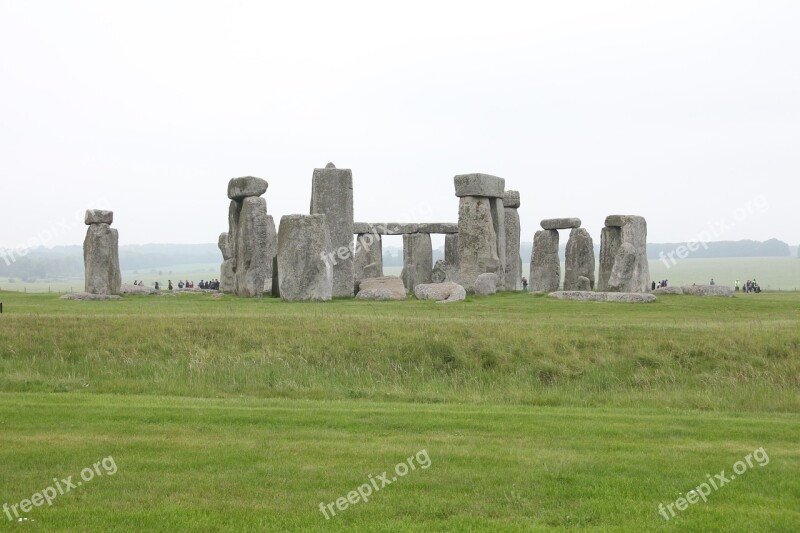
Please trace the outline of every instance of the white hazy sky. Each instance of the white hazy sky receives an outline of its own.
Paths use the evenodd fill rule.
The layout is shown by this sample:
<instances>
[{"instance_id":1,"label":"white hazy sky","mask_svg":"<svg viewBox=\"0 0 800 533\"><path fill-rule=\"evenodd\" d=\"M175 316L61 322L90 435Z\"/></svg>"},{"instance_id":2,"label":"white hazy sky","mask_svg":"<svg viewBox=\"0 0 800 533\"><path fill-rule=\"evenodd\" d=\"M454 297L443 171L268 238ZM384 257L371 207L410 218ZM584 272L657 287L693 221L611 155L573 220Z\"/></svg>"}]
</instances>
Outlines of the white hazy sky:
<instances>
[{"instance_id":1,"label":"white hazy sky","mask_svg":"<svg viewBox=\"0 0 800 533\"><path fill-rule=\"evenodd\" d=\"M227 180L253 174L269 181L268 211L275 216L308 212L312 170L329 162L353 170L357 221L457 221L453 175L481 171L506 178L506 188L521 191L523 239L530 240L541 218L578 215L597 241L606 214L639 214L648 218L650 242L690 240L720 219L727 222L718 239L772 238L799 244L798 201L800 170L800 3L772 1L405 2L126 2L0 1L0 247L13 247L41 237L50 244L81 244L86 228L74 218L86 208L113 208L121 244L214 242L227 225Z\"/></svg>"}]
</instances>

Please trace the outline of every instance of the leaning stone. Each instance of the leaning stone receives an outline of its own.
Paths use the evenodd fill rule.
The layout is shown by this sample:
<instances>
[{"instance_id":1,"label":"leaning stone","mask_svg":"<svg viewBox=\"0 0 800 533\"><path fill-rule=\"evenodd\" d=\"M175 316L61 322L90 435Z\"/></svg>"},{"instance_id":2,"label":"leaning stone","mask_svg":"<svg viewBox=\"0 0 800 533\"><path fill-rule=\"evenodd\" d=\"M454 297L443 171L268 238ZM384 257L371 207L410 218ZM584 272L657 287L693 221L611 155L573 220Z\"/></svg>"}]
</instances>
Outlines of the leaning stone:
<instances>
[{"instance_id":1,"label":"leaning stone","mask_svg":"<svg viewBox=\"0 0 800 533\"><path fill-rule=\"evenodd\" d=\"M437 234L453 234L458 233L458 223L420 223L416 226L419 233Z\"/></svg>"},{"instance_id":2,"label":"leaning stone","mask_svg":"<svg viewBox=\"0 0 800 533\"><path fill-rule=\"evenodd\" d=\"M85 225L100 224L106 224L111 225L113 222L113 211L103 210L90 209L86 210L85 217Z\"/></svg>"},{"instance_id":3,"label":"leaning stone","mask_svg":"<svg viewBox=\"0 0 800 533\"><path fill-rule=\"evenodd\" d=\"M73 293L62 295L59 299L65 300L88 301L117 300L119 300L122 298L118 295L96 294L82 292L80 293Z\"/></svg>"},{"instance_id":4,"label":"leaning stone","mask_svg":"<svg viewBox=\"0 0 800 533\"><path fill-rule=\"evenodd\" d=\"M553 230L564 229L579 228L581 225L581 220L578 218L555 218L553 219L545 219L541 221L541 227L546 230Z\"/></svg>"},{"instance_id":5,"label":"leaning stone","mask_svg":"<svg viewBox=\"0 0 800 533\"><path fill-rule=\"evenodd\" d=\"M117 230L104 223L97 223L88 227L83 247L85 272L85 292L93 294L102 294L107 295L119 293L121 285L121 276L119 263L118 244L119 239Z\"/></svg>"},{"instance_id":6,"label":"leaning stone","mask_svg":"<svg viewBox=\"0 0 800 533\"><path fill-rule=\"evenodd\" d=\"M559 253L559 235L557 230L540 230L535 232L530 271L531 281L530 292L553 292L559 290L561 272Z\"/></svg>"},{"instance_id":7,"label":"leaning stone","mask_svg":"<svg viewBox=\"0 0 800 533\"><path fill-rule=\"evenodd\" d=\"M359 285L359 290L356 298L370 300L405 300L407 295L403 282L399 277L391 276L362 279Z\"/></svg>"},{"instance_id":8,"label":"leaning stone","mask_svg":"<svg viewBox=\"0 0 800 533\"><path fill-rule=\"evenodd\" d=\"M550 297L563 300L594 301L603 302L626 303L653 303L657 298L653 294L631 293L612 293L594 292L572 291L559 291L550 293Z\"/></svg>"},{"instance_id":9,"label":"leaning stone","mask_svg":"<svg viewBox=\"0 0 800 533\"><path fill-rule=\"evenodd\" d=\"M733 287L721 285L692 285L690 286L682 286L681 288L684 294L698 296L708 296L731 297L735 296Z\"/></svg>"},{"instance_id":10,"label":"leaning stone","mask_svg":"<svg viewBox=\"0 0 800 533\"><path fill-rule=\"evenodd\" d=\"M473 174L458 175L454 177L455 193L456 197L467 197L471 196L478 197L503 198L505 189L505 179L485 174L475 173Z\"/></svg>"},{"instance_id":11,"label":"leaning stone","mask_svg":"<svg viewBox=\"0 0 800 533\"><path fill-rule=\"evenodd\" d=\"M404 265L402 271L401 276L407 290L411 291L416 285L420 284L431 283L432 269L432 246L430 234L409 234L403 236Z\"/></svg>"},{"instance_id":12,"label":"leaning stone","mask_svg":"<svg viewBox=\"0 0 800 533\"><path fill-rule=\"evenodd\" d=\"M571 230L566 246L565 264L564 287L564 291L575 290L593 290L595 282L595 264L594 247L592 239L588 231L583 228L575 228ZM586 278L589 282L589 287L585 289L578 288L579 280L581 277Z\"/></svg>"},{"instance_id":13,"label":"leaning stone","mask_svg":"<svg viewBox=\"0 0 800 533\"><path fill-rule=\"evenodd\" d=\"M479 275L487 272L496 273L500 270L500 261L498 256L497 237L492 215L492 206L494 199L483 197L465 196L460 198L459 209L459 230L457 242L459 272L458 277L459 281L467 291L472 291L475 281Z\"/></svg>"},{"instance_id":14,"label":"leaning stone","mask_svg":"<svg viewBox=\"0 0 800 533\"><path fill-rule=\"evenodd\" d=\"M262 195L267 191L268 184L264 179L250 176L244 177L234 178L229 181L227 194L229 199L234 200L242 200L247 197L258 197Z\"/></svg>"},{"instance_id":15,"label":"leaning stone","mask_svg":"<svg viewBox=\"0 0 800 533\"><path fill-rule=\"evenodd\" d=\"M333 267L331 259L332 247L324 215L288 215L281 218L278 236L278 247L277 262L279 294L282 299L292 301L323 301L332 299Z\"/></svg>"},{"instance_id":16,"label":"leaning stone","mask_svg":"<svg viewBox=\"0 0 800 533\"><path fill-rule=\"evenodd\" d=\"M474 285L474 294L478 296L495 295L497 291L497 281L498 277L497 274L491 273L485 273L478 276Z\"/></svg>"},{"instance_id":17,"label":"leaning stone","mask_svg":"<svg viewBox=\"0 0 800 533\"><path fill-rule=\"evenodd\" d=\"M267 276L271 274L271 243L269 242L271 217L267 215L265 198L249 196L242 200L237 227L237 241L235 245L236 256L235 261L235 293L240 296L247 297L261 297L267 284Z\"/></svg>"},{"instance_id":18,"label":"leaning stone","mask_svg":"<svg viewBox=\"0 0 800 533\"><path fill-rule=\"evenodd\" d=\"M353 177L350 169L325 168L321 169L317 168L313 170L310 214L324 214L333 249L336 255L333 264L333 297L352 297L354 293L354 229L353 206Z\"/></svg>"},{"instance_id":19,"label":"leaning stone","mask_svg":"<svg viewBox=\"0 0 800 533\"><path fill-rule=\"evenodd\" d=\"M417 285L414 290L415 297L420 300L434 300L438 302L443 303L458 301L463 301L466 297L466 291L464 287L456 283L448 282L443 283L425 284Z\"/></svg>"}]
</instances>

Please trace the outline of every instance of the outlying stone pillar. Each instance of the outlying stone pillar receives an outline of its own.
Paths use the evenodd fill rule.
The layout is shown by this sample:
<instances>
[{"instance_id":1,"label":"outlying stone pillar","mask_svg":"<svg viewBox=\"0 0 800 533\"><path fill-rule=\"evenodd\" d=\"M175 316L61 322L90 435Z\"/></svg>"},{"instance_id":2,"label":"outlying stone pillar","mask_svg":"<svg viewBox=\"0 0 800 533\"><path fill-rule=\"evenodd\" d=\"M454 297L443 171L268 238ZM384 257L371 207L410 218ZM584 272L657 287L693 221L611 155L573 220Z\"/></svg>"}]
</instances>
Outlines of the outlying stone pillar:
<instances>
[{"instance_id":1,"label":"outlying stone pillar","mask_svg":"<svg viewBox=\"0 0 800 533\"><path fill-rule=\"evenodd\" d=\"M450 234L445 235L445 243L444 258L451 268L452 268L457 272L459 267L458 252L458 233Z\"/></svg>"},{"instance_id":2,"label":"outlying stone pillar","mask_svg":"<svg viewBox=\"0 0 800 533\"><path fill-rule=\"evenodd\" d=\"M412 292L417 285L431 283L432 279L432 246L430 234L424 233L416 233L403 235L403 243L404 265L401 275L404 285L409 292Z\"/></svg>"},{"instance_id":3,"label":"outlying stone pillar","mask_svg":"<svg viewBox=\"0 0 800 533\"><path fill-rule=\"evenodd\" d=\"M231 200L229 208L229 230L226 237L227 243L220 243L224 261L221 270L221 287L232 291L239 296L254 297L262 296L266 287L271 287L272 259L276 245L276 238L273 219L267 215L266 199L260 197L267 191L268 185L265 180L250 176L231 179L228 185L228 196ZM231 270L233 274L232 281L230 277ZM227 275L229 280L224 281Z\"/></svg>"},{"instance_id":4,"label":"outlying stone pillar","mask_svg":"<svg viewBox=\"0 0 800 533\"><path fill-rule=\"evenodd\" d=\"M505 290L518 291L522 290L522 262L520 254L521 226L518 210L520 206L520 197L518 191L506 191L503 199L503 203L505 215L505 244L506 256L504 272L504 284Z\"/></svg>"},{"instance_id":5,"label":"outlying stone pillar","mask_svg":"<svg viewBox=\"0 0 800 533\"><path fill-rule=\"evenodd\" d=\"M234 267L235 261L233 248L235 248L230 241L227 231L220 234L218 241L218 246L223 256L223 262L220 269L220 290L223 292L235 292L235 276Z\"/></svg>"},{"instance_id":6,"label":"outlying stone pillar","mask_svg":"<svg viewBox=\"0 0 800 533\"><path fill-rule=\"evenodd\" d=\"M279 292L281 299L292 301L323 301L332 299L334 258L334 252L328 231L325 215L288 215L281 218L278 236L277 264Z\"/></svg>"},{"instance_id":7,"label":"outlying stone pillar","mask_svg":"<svg viewBox=\"0 0 800 533\"><path fill-rule=\"evenodd\" d=\"M88 227L83 247L85 270L85 292L92 294L105 295L119 294L121 287L121 276L119 262L118 243L119 239L117 230L110 227L113 221L113 211L95 210L90 209L85 212L85 223Z\"/></svg>"},{"instance_id":8,"label":"outlying stone pillar","mask_svg":"<svg viewBox=\"0 0 800 533\"><path fill-rule=\"evenodd\" d=\"M505 235L504 212L502 201L504 195L505 179L483 174L456 175L454 179L456 196L460 198L458 229L458 254L459 280L466 290L472 292L477 277L484 273L503 273L505 260Z\"/></svg>"},{"instance_id":9,"label":"outlying stone pillar","mask_svg":"<svg viewBox=\"0 0 800 533\"><path fill-rule=\"evenodd\" d=\"M649 264L647 258L646 244L647 228L646 221L643 217L626 215L611 215L606 218L604 227L601 233L600 270L598 284L598 290L608 292L648 292L650 283Z\"/></svg>"},{"instance_id":10,"label":"outlying stone pillar","mask_svg":"<svg viewBox=\"0 0 800 533\"><path fill-rule=\"evenodd\" d=\"M354 236L353 191L352 173L350 169L338 169L330 162L324 169L314 169L313 173L311 206L310 210L311 214L326 214L326 223L334 250L337 254L337 259L333 267L333 295L338 297L343 296L354 296L354 271L353 240Z\"/></svg>"},{"instance_id":11,"label":"outlying stone pillar","mask_svg":"<svg viewBox=\"0 0 800 533\"><path fill-rule=\"evenodd\" d=\"M356 289L362 279L383 277L382 239L380 234L374 233L362 233L357 235L355 254L355 271L354 275L355 285Z\"/></svg>"},{"instance_id":12,"label":"outlying stone pillar","mask_svg":"<svg viewBox=\"0 0 800 533\"><path fill-rule=\"evenodd\" d=\"M540 230L535 233L533 247L530 273L531 279L530 292L553 292L559 290L560 279L559 238L558 230Z\"/></svg>"},{"instance_id":13,"label":"outlying stone pillar","mask_svg":"<svg viewBox=\"0 0 800 533\"><path fill-rule=\"evenodd\" d=\"M575 228L571 230L566 247L564 285L564 291L585 290L593 290L595 285L595 258L592 238L587 230L583 228ZM581 281L581 276L587 281ZM589 288L585 288L587 283Z\"/></svg>"}]
</instances>

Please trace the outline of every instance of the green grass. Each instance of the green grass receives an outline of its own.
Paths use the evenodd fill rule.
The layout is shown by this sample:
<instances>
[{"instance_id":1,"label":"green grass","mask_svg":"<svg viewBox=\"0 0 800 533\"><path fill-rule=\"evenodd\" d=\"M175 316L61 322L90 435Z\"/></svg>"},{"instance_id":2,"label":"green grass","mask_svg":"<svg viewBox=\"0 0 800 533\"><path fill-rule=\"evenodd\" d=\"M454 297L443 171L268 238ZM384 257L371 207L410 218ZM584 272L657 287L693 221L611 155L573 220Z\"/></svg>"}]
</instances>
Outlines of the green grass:
<instances>
[{"instance_id":1,"label":"green grass","mask_svg":"<svg viewBox=\"0 0 800 533\"><path fill-rule=\"evenodd\" d=\"M29 527L44 531L278 531L282 530L445 531L520 531L554 529L723 531L796 531L800 526L800 293L768 293L731 298L662 297L652 305L571 302L510 293L443 306L429 302L365 302L349 300L312 304L201 295L127 297L117 302L64 302L54 295L3 293L0 320L0 503L14 504L110 455L119 472L100 477L26 515L36 522L13 524L0 513L0 530ZM659 503L667 505L716 474L763 446L771 461L765 467L756 466L668 522L657 512ZM320 502L331 503L424 448L431 460L430 468L417 470L327 521L318 509Z\"/></svg>"}]
</instances>

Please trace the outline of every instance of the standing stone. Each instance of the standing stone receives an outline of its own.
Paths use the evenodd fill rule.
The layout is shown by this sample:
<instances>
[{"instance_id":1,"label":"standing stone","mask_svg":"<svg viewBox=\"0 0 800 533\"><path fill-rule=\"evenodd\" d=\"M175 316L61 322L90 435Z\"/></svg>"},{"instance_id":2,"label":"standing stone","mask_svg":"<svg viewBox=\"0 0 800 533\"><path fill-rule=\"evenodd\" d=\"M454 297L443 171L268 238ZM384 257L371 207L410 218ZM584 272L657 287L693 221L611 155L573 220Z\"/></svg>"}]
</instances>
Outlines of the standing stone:
<instances>
[{"instance_id":1,"label":"standing stone","mask_svg":"<svg viewBox=\"0 0 800 533\"><path fill-rule=\"evenodd\" d=\"M520 197L518 191L506 191L503 199L503 203L505 215L505 243L506 257L504 273L504 284L505 290L518 291L522 291L522 262L520 253L521 229L521 225L518 210L520 206Z\"/></svg>"},{"instance_id":2,"label":"standing stone","mask_svg":"<svg viewBox=\"0 0 800 533\"><path fill-rule=\"evenodd\" d=\"M271 264L269 236L269 221L267 213L266 201L264 198L251 196L243 199L236 229L235 254L236 259L235 278L235 291L237 295L248 297L259 297L263 294L267 281L267 275L271 273Z\"/></svg>"},{"instance_id":3,"label":"standing stone","mask_svg":"<svg viewBox=\"0 0 800 533\"><path fill-rule=\"evenodd\" d=\"M452 269L457 271L459 263L458 258L458 233L445 235L444 258Z\"/></svg>"},{"instance_id":4,"label":"standing stone","mask_svg":"<svg viewBox=\"0 0 800 533\"><path fill-rule=\"evenodd\" d=\"M266 215L266 263L265 280L263 293L269 295L273 293L273 272L275 260L277 253L277 233L273 215Z\"/></svg>"},{"instance_id":5,"label":"standing stone","mask_svg":"<svg viewBox=\"0 0 800 533\"><path fill-rule=\"evenodd\" d=\"M464 196L460 198L459 208L458 256L459 282L468 292L472 292L475 281L480 274L487 273L497 273L500 269L500 261L497 254L498 249L492 214L493 199L485 197Z\"/></svg>"},{"instance_id":6,"label":"standing stone","mask_svg":"<svg viewBox=\"0 0 800 533\"><path fill-rule=\"evenodd\" d=\"M445 260L440 259L436 261L432 271L431 281L434 283L441 283L450 281L453 282L457 280L457 274L449 263Z\"/></svg>"},{"instance_id":7,"label":"standing stone","mask_svg":"<svg viewBox=\"0 0 800 533\"><path fill-rule=\"evenodd\" d=\"M496 287L500 290L505 290L505 274L507 255L506 236L505 213L503 198L495 198L491 203L493 226L495 232L497 244L497 253L500 264L497 273Z\"/></svg>"},{"instance_id":8,"label":"standing stone","mask_svg":"<svg viewBox=\"0 0 800 533\"><path fill-rule=\"evenodd\" d=\"M282 299L292 301L323 301L332 299L333 275L333 262L331 258L333 251L325 215L288 215L281 218L278 236L278 245L277 262L279 294ZM355 288L351 285L351 291Z\"/></svg>"},{"instance_id":9,"label":"standing stone","mask_svg":"<svg viewBox=\"0 0 800 533\"><path fill-rule=\"evenodd\" d=\"M220 290L223 292L235 292L235 277L234 266L235 262L233 246L229 238L228 233L224 232L219 235L218 246L223 256L223 262L221 266L220 279Z\"/></svg>"},{"instance_id":10,"label":"standing stone","mask_svg":"<svg viewBox=\"0 0 800 533\"><path fill-rule=\"evenodd\" d=\"M358 234L356 241L354 275L354 283L357 291L358 284L362 279L371 278L383 277L382 238L380 234L373 233Z\"/></svg>"},{"instance_id":11,"label":"standing stone","mask_svg":"<svg viewBox=\"0 0 800 533\"><path fill-rule=\"evenodd\" d=\"M333 266L333 296L354 296L354 268L353 245L354 232L353 199L353 188L352 173L350 169L338 169L330 162L324 169L314 169L312 183L311 214L324 214L326 218L326 223L336 257Z\"/></svg>"},{"instance_id":12,"label":"standing stone","mask_svg":"<svg viewBox=\"0 0 800 533\"><path fill-rule=\"evenodd\" d=\"M431 283L432 277L432 246L430 234L415 233L417 234L408 234L403 236L403 246L404 264L401 277L406 288L409 292L413 291L416 285Z\"/></svg>"},{"instance_id":13,"label":"standing stone","mask_svg":"<svg viewBox=\"0 0 800 533\"><path fill-rule=\"evenodd\" d=\"M583 290L593 290L595 283L595 258L592 238L587 230L583 228L575 228L570 231L570 235L566 247L564 285L564 291ZM589 289L583 289L579 288L579 278L583 277L589 280Z\"/></svg>"},{"instance_id":14,"label":"standing stone","mask_svg":"<svg viewBox=\"0 0 800 533\"><path fill-rule=\"evenodd\" d=\"M118 244L119 239L117 230L111 228L110 224L113 220L113 211L87 210L85 218L85 222L89 225L83 245L85 272L85 293L97 295L111 295L121 292L121 276L119 263Z\"/></svg>"},{"instance_id":15,"label":"standing stone","mask_svg":"<svg viewBox=\"0 0 800 533\"><path fill-rule=\"evenodd\" d=\"M531 292L553 292L559 290L560 280L559 235L557 230L540 230L535 233L531 264Z\"/></svg>"},{"instance_id":16,"label":"standing stone","mask_svg":"<svg viewBox=\"0 0 800 533\"><path fill-rule=\"evenodd\" d=\"M600 273L598 283L598 290L610 292L648 292L650 283L649 264L647 258L646 244L647 230L646 220L641 216L613 215L606 218L605 227L601 232Z\"/></svg>"}]
</instances>

